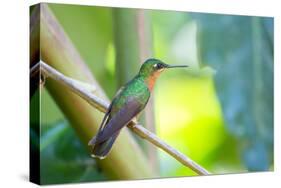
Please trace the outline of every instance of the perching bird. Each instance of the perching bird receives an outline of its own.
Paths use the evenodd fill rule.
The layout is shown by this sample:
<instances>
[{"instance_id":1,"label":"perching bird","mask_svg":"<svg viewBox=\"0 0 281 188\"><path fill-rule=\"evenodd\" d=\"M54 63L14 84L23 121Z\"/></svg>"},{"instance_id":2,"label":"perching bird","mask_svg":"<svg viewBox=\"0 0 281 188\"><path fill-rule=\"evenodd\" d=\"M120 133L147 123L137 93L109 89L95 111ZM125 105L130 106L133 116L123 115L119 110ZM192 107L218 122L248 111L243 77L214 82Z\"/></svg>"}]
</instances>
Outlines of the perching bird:
<instances>
[{"instance_id":1,"label":"perching bird","mask_svg":"<svg viewBox=\"0 0 281 188\"><path fill-rule=\"evenodd\" d=\"M142 65L139 72L132 80L128 82L125 86L121 87L115 96L106 112L99 129L97 135L90 140L89 144L92 148L92 157L96 157L102 159L106 157L111 149L114 142L119 134L121 129L125 126L136 116L144 109L149 99L156 80L162 71L168 68L181 67L188 67L185 65L180 65L174 66L166 64L161 61L157 59L152 58L145 61Z\"/></svg>"}]
</instances>

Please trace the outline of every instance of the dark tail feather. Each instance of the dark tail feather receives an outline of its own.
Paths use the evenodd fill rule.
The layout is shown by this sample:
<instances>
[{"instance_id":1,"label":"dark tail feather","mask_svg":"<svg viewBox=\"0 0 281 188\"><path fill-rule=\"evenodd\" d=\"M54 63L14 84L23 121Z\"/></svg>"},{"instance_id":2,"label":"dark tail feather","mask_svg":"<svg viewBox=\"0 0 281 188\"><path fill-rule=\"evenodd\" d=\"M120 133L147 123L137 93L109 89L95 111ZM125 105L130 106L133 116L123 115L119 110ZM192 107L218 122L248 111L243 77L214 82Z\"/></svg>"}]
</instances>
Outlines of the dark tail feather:
<instances>
[{"instance_id":1,"label":"dark tail feather","mask_svg":"<svg viewBox=\"0 0 281 188\"><path fill-rule=\"evenodd\" d=\"M119 134L119 131L116 133L111 137L105 141L100 143L96 143L96 137L95 137L91 140L90 141L88 145L92 146L92 155L90 156L95 157L100 159L104 159L107 156L111 149L116 139Z\"/></svg>"}]
</instances>

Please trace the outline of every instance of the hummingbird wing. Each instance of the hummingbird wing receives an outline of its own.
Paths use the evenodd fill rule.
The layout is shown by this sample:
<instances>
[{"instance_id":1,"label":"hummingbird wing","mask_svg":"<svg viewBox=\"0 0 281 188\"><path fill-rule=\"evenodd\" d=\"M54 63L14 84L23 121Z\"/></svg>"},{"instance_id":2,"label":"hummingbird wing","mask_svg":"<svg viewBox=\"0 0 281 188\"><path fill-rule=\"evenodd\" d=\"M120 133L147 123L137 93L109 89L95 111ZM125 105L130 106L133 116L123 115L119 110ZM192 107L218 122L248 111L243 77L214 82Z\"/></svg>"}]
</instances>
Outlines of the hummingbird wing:
<instances>
[{"instance_id":1,"label":"hummingbird wing","mask_svg":"<svg viewBox=\"0 0 281 188\"><path fill-rule=\"evenodd\" d=\"M143 104L141 104L138 100L134 98L130 98L122 108L110 119L109 119L107 123L104 127L99 133L99 134L96 138L95 142L98 143L100 143L108 139L109 138L130 122L143 108Z\"/></svg>"},{"instance_id":2,"label":"hummingbird wing","mask_svg":"<svg viewBox=\"0 0 281 188\"><path fill-rule=\"evenodd\" d=\"M97 136L95 136L89 141L88 145L95 145L96 143L97 137L101 132L106 124L109 118L109 115L111 111L112 107L111 108L112 104L111 104L108 109L104 116L101 124L97 132Z\"/></svg>"},{"instance_id":3,"label":"hummingbird wing","mask_svg":"<svg viewBox=\"0 0 281 188\"><path fill-rule=\"evenodd\" d=\"M97 135L92 138L89 142L88 145L95 145L96 143L97 138L102 131L105 126L109 120L110 118L110 114L112 110L112 106L114 102L116 99L124 89L124 86L122 87L118 90L106 112L104 116L101 124L97 132Z\"/></svg>"}]
</instances>

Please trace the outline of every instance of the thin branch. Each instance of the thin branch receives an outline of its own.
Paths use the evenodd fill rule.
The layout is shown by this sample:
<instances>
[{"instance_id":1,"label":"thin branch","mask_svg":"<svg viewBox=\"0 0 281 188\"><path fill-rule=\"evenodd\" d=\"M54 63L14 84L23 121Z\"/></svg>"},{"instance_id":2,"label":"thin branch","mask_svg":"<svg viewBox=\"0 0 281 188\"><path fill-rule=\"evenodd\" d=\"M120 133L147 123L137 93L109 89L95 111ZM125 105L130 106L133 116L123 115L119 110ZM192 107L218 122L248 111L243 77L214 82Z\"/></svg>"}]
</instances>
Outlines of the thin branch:
<instances>
[{"instance_id":1,"label":"thin branch","mask_svg":"<svg viewBox=\"0 0 281 188\"><path fill-rule=\"evenodd\" d=\"M195 172L200 175L206 175L210 174L208 171L192 160L180 152L163 141L154 134L149 131L142 126L138 124L134 119L128 126L133 132L142 138L145 139L154 145L163 150L180 162L191 169ZM90 104L101 112L105 112L109 105L107 102L99 98L93 94L87 89L82 86L79 82L73 82L73 79L68 77L64 75L45 63L41 61L40 66L42 73L51 78L57 81L65 86L85 100ZM37 70L34 67L33 71ZM36 64L35 66L39 67ZM32 70L31 73L32 75Z\"/></svg>"}]
</instances>

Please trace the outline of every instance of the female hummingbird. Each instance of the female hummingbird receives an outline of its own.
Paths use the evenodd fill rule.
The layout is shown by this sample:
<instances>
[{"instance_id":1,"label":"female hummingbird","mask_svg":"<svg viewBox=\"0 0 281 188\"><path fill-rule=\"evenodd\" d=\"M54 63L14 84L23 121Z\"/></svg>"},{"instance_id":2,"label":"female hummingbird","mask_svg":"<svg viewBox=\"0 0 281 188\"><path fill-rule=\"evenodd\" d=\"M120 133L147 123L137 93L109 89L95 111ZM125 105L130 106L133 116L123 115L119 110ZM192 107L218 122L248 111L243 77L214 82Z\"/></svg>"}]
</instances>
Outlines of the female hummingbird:
<instances>
[{"instance_id":1,"label":"female hummingbird","mask_svg":"<svg viewBox=\"0 0 281 188\"><path fill-rule=\"evenodd\" d=\"M168 68L183 67L188 67L185 65L168 65L157 59L152 58L145 61L142 65L138 74L130 81L124 86L119 89L106 112L99 129L95 137L90 140L88 145L92 147L92 157L96 157L102 159L106 157L111 149L113 144L118 136L121 129L125 126L136 116L144 109L149 99L156 80L162 71Z\"/></svg>"}]
</instances>

